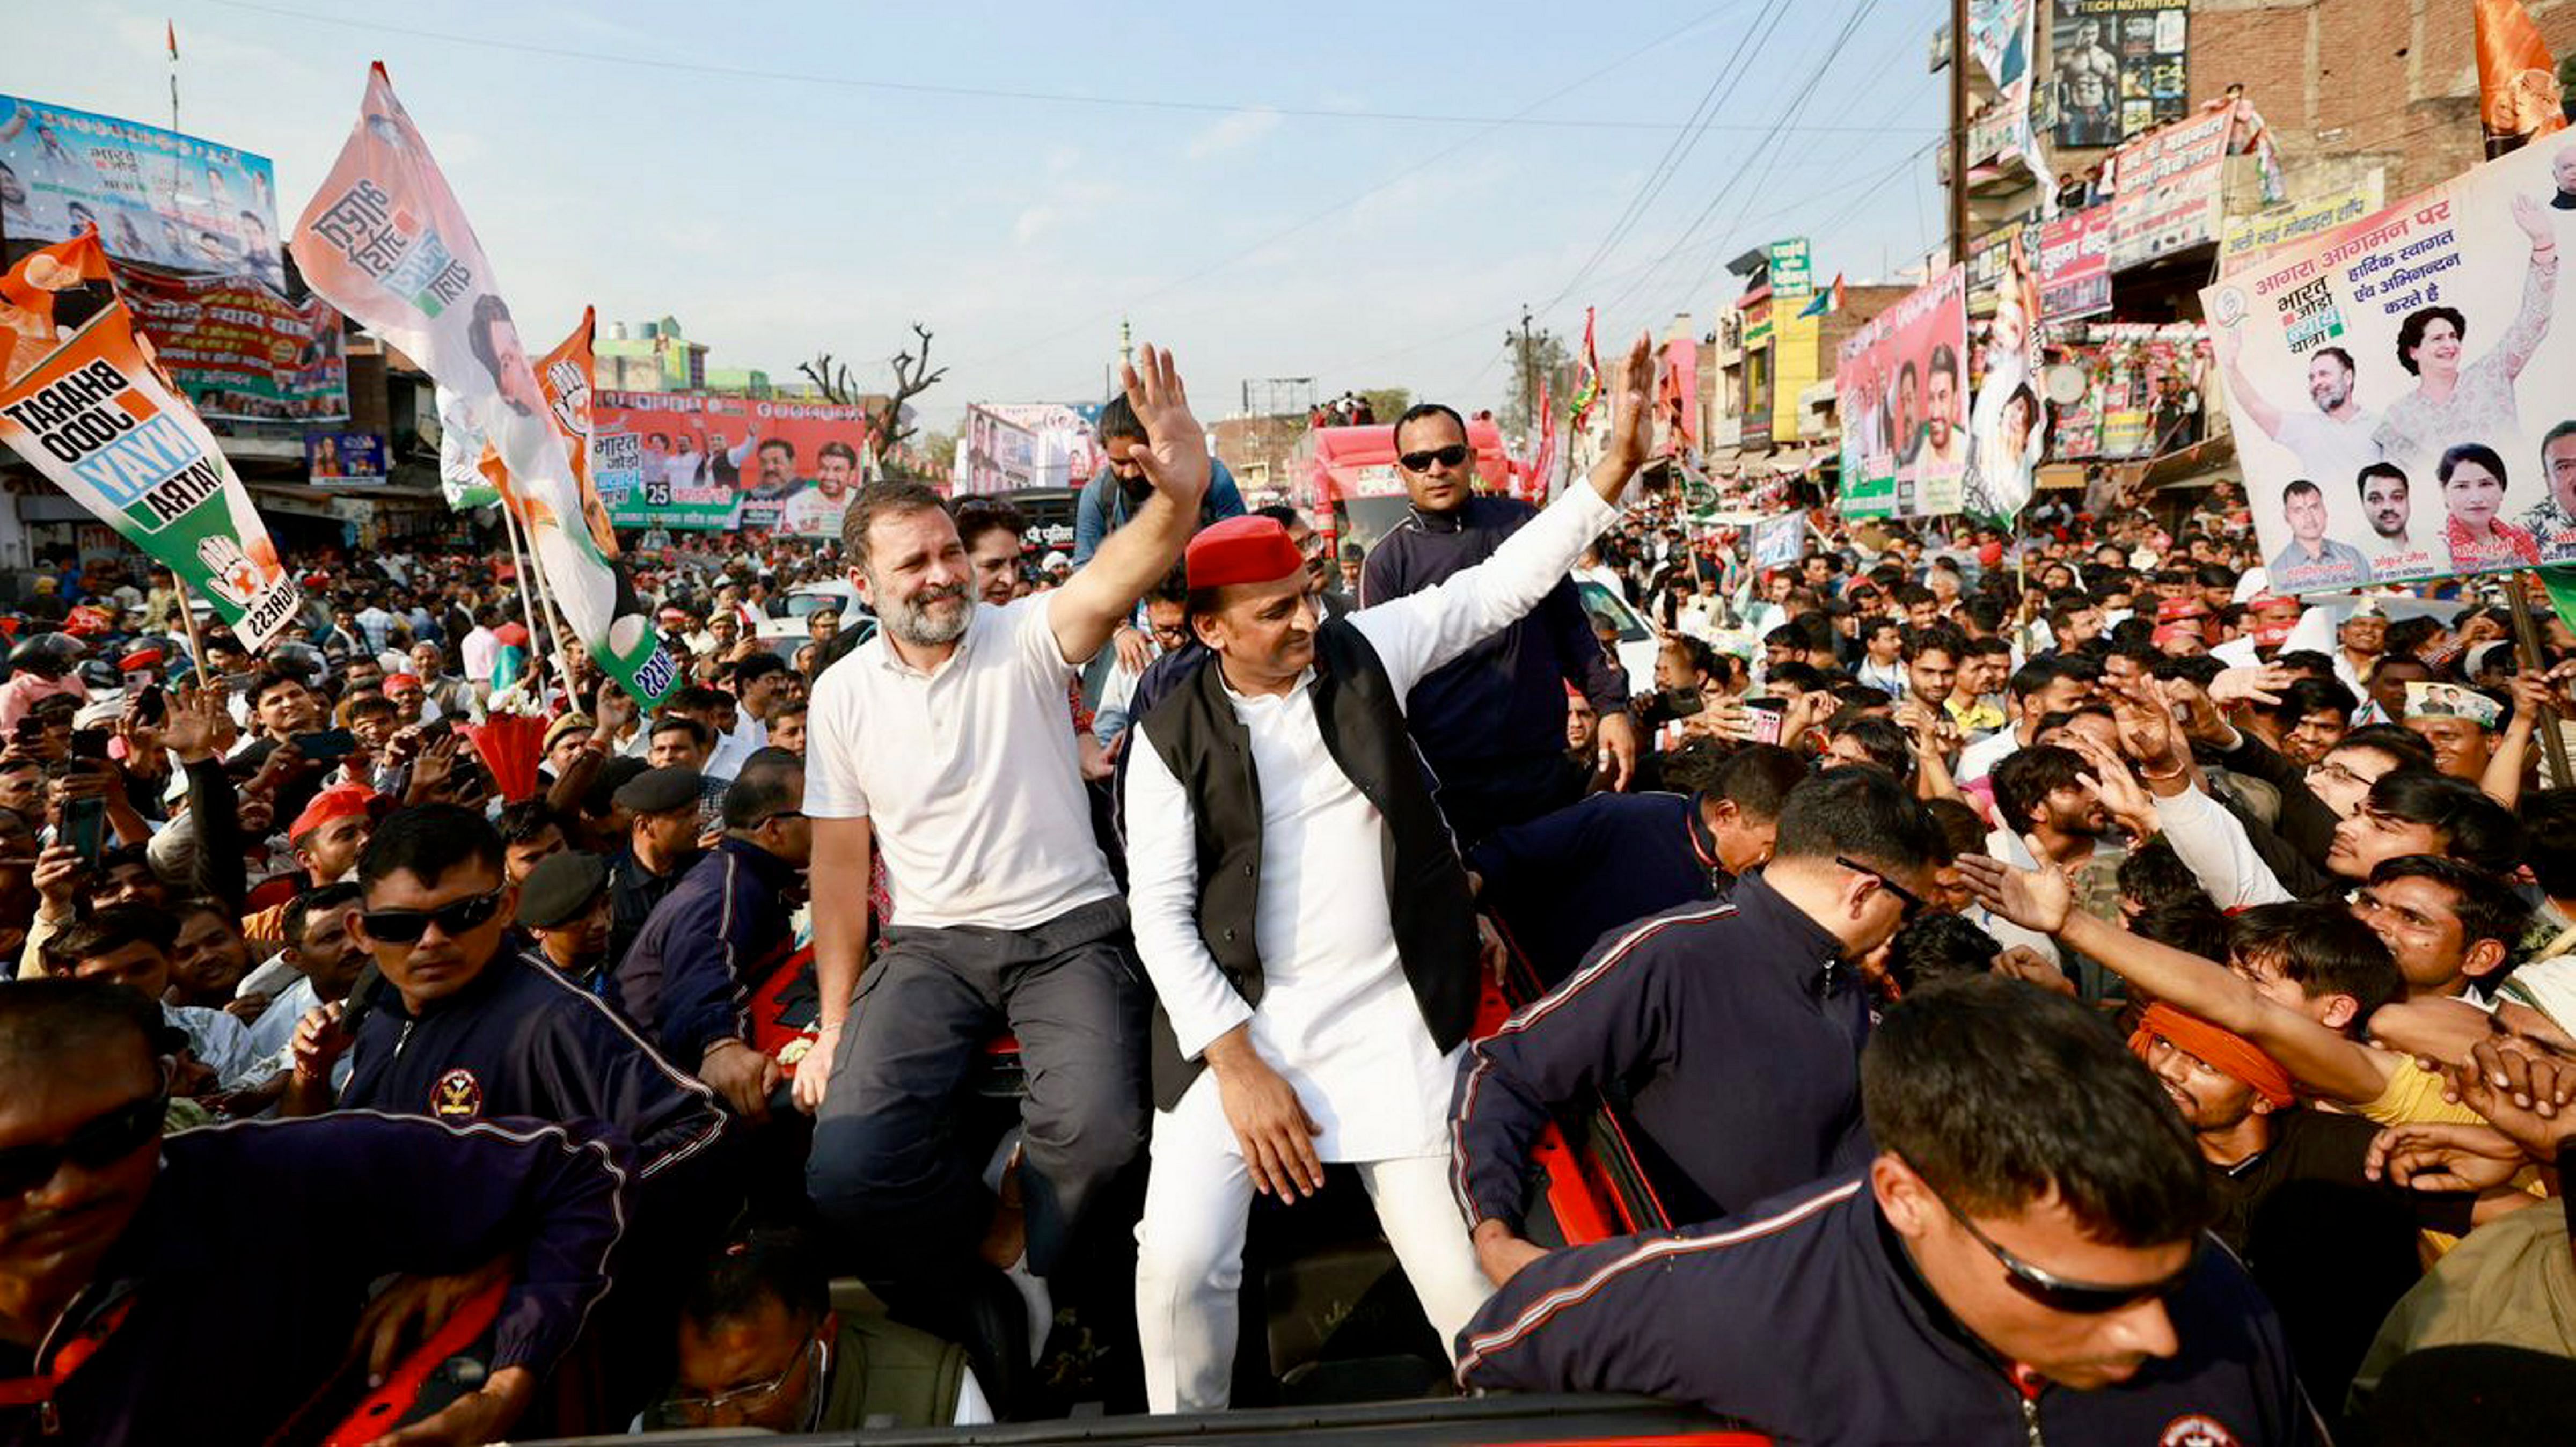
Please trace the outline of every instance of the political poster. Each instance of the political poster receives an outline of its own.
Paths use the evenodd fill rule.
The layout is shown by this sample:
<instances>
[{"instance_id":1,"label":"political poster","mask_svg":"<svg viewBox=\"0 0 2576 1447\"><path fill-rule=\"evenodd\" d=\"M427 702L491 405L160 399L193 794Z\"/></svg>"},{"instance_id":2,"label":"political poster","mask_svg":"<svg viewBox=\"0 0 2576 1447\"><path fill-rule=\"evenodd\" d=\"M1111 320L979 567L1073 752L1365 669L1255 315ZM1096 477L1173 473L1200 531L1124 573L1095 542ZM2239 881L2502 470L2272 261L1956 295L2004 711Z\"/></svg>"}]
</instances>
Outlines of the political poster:
<instances>
[{"instance_id":1,"label":"political poster","mask_svg":"<svg viewBox=\"0 0 2576 1447\"><path fill-rule=\"evenodd\" d=\"M1797 565L1804 549L1807 535L1807 519L1804 511L1794 511L1758 521L1749 528L1749 551L1751 564L1757 569L1787 568Z\"/></svg>"},{"instance_id":2,"label":"political poster","mask_svg":"<svg viewBox=\"0 0 2576 1447\"><path fill-rule=\"evenodd\" d=\"M1845 516L1869 517L1939 515L1959 510L1968 447L1963 421L1967 322L1965 269L1956 265L1895 303L1844 340L1837 357L1837 395L1842 424L1840 501Z\"/></svg>"},{"instance_id":3,"label":"political poster","mask_svg":"<svg viewBox=\"0 0 2576 1447\"><path fill-rule=\"evenodd\" d=\"M276 239L273 167L267 158L178 132L17 97L0 96L0 230L13 240L61 240L94 225L108 254L120 259L181 271L250 276L274 289L283 288L283 270Z\"/></svg>"},{"instance_id":4,"label":"political poster","mask_svg":"<svg viewBox=\"0 0 2576 1447\"><path fill-rule=\"evenodd\" d=\"M2118 150L2108 165L2118 187L2110 203L2112 231L2109 252L2111 269L2120 271L2219 237L2222 223L2224 162L2234 117L2222 109L2168 127Z\"/></svg>"},{"instance_id":5,"label":"political poster","mask_svg":"<svg viewBox=\"0 0 2576 1447\"><path fill-rule=\"evenodd\" d=\"M0 331L12 344L0 376L0 439L54 484L203 597L248 647L258 649L296 615L301 598L261 520L211 432L158 368L114 289L106 258L93 234L33 252L0 281Z\"/></svg>"},{"instance_id":6,"label":"political poster","mask_svg":"<svg viewBox=\"0 0 2576 1447\"><path fill-rule=\"evenodd\" d=\"M2032 334L2039 303L2033 260L2016 235L2007 254L2007 276L1998 288L1998 301L1986 331L1982 366L1968 420L1968 464L1962 487L1962 507L1973 516L2009 526L2036 490L2036 469L2046 447L2047 414L2039 392L2036 339Z\"/></svg>"},{"instance_id":7,"label":"political poster","mask_svg":"<svg viewBox=\"0 0 2576 1447\"><path fill-rule=\"evenodd\" d=\"M2044 325L2060 324L2108 312L2111 308L2112 285L2109 258L2112 213L2108 207L2096 206L2050 220L2041 227L2039 241L2039 318Z\"/></svg>"},{"instance_id":8,"label":"political poster","mask_svg":"<svg viewBox=\"0 0 2576 1447\"><path fill-rule=\"evenodd\" d=\"M384 436L374 433L309 433L305 439L310 481L320 486L376 485L385 482L388 476L387 453Z\"/></svg>"},{"instance_id":9,"label":"political poster","mask_svg":"<svg viewBox=\"0 0 2576 1447\"><path fill-rule=\"evenodd\" d=\"M2035 16L2033 0L1968 0L1969 47L1996 91L1982 114L1971 121L1970 163L1982 164L2009 156L2021 159L2035 177L2047 178L2047 160L2039 148L2033 113Z\"/></svg>"},{"instance_id":10,"label":"political poster","mask_svg":"<svg viewBox=\"0 0 2576 1447\"><path fill-rule=\"evenodd\" d=\"M631 485L621 476L608 510L618 526L703 531L780 526L803 535L837 537L850 496L857 487L870 423L864 409L851 405L691 394L602 391L593 400L595 438L632 437L634 476Z\"/></svg>"},{"instance_id":11,"label":"political poster","mask_svg":"<svg viewBox=\"0 0 2576 1447\"><path fill-rule=\"evenodd\" d=\"M647 607L608 552L615 544L604 519L584 511L582 494L547 401L485 254L430 152L378 64L371 69L360 115L332 170L296 225L290 247L311 288L425 368L440 393L443 458L479 459L487 451L501 465L505 501L525 524L534 561L563 617L604 670L649 707L678 684L678 666L660 642Z\"/></svg>"},{"instance_id":12,"label":"political poster","mask_svg":"<svg viewBox=\"0 0 2576 1447\"><path fill-rule=\"evenodd\" d=\"M1092 431L1098 415L1098 406L1078 407L1054 403L970 403L962 427L955 476L958 493L1014 491L1028 487L1085 486L1107 464Z\"/></svg>"},{"instance_id":13,"label":"political poster","mask_svg":"<svg viewBox=\"0 0 2576 1447\"><path fill-rule=\"evenodd\" d=\"M340 313L318 297L296 306L268 288L242 276L178 277L117 265L114 277L140 328L153 338L159 362L203 418L305 423L343 422L348 416L347 370Z\"/></svg>"},{"instance_id":14,"label":"political poster","mask_svg":"<svg viewBox=\"0 0 2576 1447\"><path fill-rule=\"evenodd\" d=\"M2294 203L2275 206L2246 215L2230 215L2224 222L2219 249L2219 276L2235 274L2271 248L2327 231L2383 209L2384 204L2384 171L2373 166L2362 181Z\"/></svg>"},{"instance_id":15,"label":"political poster","mask_svg":"<svg viewBox=\"0 0 2576 1447\"><path fill-rule=\"evenodd\" d=\"M2576 139L2551 138L2484 164L2362 219L2274 250L2201 293L2216 330L2226 394L2271 584L2280 591L2317 591L2576 560L2576 328L2555 321L2563 258L2576 242L2576 188L2562 188L2558 176L2576 173Z\"/></svg>"},{"instance_id":16,"label":"political poster","mask_svg":"<svg viewBox=\"0 0 2576 1447\"><path fill-rule=\"evenodd\" d=\"M2052 0L2052 76L2057 146L2073 148L2114 146L2156 123L2180 118L2188 110L2188 0Z\"/></svg>"}]
</instances>

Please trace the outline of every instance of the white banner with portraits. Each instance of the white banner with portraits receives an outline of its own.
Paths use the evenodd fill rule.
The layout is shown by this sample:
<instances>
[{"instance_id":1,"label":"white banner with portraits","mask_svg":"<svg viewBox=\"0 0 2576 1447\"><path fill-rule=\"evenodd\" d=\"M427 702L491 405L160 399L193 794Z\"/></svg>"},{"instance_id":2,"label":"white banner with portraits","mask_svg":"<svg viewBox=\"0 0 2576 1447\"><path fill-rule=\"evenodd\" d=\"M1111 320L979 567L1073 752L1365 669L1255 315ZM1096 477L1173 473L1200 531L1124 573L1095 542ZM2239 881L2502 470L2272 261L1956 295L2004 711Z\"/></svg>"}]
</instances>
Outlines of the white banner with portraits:
<instances>
[{"instance_id":1,"label":"white banner with portraits","mask_svg":"<svg viewBox=\"0 0 2576 1447\"><path fill-rule=\"evenodd\" d=\"M2276 592L2327 591L2576 560L2576 318L2560 320L2562 257L2576 242L2576 139L2528 147L2350 224L2252 256L2204 293L2268 576Z\"/></svg>"}]
</instances>

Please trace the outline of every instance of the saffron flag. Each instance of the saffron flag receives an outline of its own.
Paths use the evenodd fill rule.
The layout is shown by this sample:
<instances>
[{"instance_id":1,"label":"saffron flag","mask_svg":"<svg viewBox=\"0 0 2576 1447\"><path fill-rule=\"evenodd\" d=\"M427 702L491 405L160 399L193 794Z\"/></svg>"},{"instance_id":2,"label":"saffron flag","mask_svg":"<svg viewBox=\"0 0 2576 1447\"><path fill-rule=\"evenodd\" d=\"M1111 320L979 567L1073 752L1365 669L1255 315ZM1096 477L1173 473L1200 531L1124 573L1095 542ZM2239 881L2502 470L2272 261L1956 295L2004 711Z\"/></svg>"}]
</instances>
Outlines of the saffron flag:
<instances>
[{"instance_id":1,"label":"saffron flag","mask_svg":"<svg viewBox=\"0 0 2576 1447\"><path fill-rule=\"evenodd\" d=\"M1664 346L1665 364L1659 399L1669 425L1675 452L1696 448L1701 442L1696 338L1684 333L1671 339Z\"/></svg>"},{"instance_id":2,"label":"saffron flag","mask_svg":"<svg viewBox=\"0 0 2576 1447\"><path fill-rule=\"evenodd\" d=\"M115 289L105 252L93 228L74 239L34 251L0 281L0 439L68 495L205 597L246 646L256 650L296 616L301 599L246 491L210 431L163 370Z\"/></svg>"},{"instance_id":3,"label":"saffron flag","mask_svg":"<svg viewBox=\"0 0 2576 1447\"><path fill-rule=\"evenodd\" d=\"M372 66L360 116L330 174L296 225L289 247L310 287L424 367L438 386L442 422L457 439L456 455L442 459L445 473L467 459L502 486L505 499L525 523L536 565L572 630L608 674L649 707L678 683L678 666L659 641L646 606L601 543L606 518L589 512L555 416L478 240L420 134L379 66ZM488 451L498 468L479 466Z\"/></svg>"},{"instance_id":4,"label":"saffron flag","mask_svg":"<svg viewBox=\"0 0 2576 1447\"><path fill-rule=\"evenodd\" d=\"M1601 388L1601 370L1596 346L1594 309L1587 307L1585 328L1574 393L1569 406L1569 425L1578 432L1582 429L1591 410L1598 400Z\"/></svg>"},{"instance_id":5,"label":"saffron flag","mask_svg":"<svg viewBox=\"0 0 2576 1447\"><path fill-rule=\"evenodd\" d=\"M610 515L597 494L591 470L592 463L595 308L588 307L573 333L537 363L538 379L575 480L588 533L606 558L615 559L620 555Z\"/></svg>"},{"instance_id":6,"label":"saffron flag","mask_svg":"<svg viewBox=\"0 0 2576 1447\"><path fill-rule=\"evenodd\" d=\"M2566 127L2555 63L2540 33L2519 0L2475 0L2475 34L2480 83L2481 117L2489 159Z\"/></svg>"}]
</instances>

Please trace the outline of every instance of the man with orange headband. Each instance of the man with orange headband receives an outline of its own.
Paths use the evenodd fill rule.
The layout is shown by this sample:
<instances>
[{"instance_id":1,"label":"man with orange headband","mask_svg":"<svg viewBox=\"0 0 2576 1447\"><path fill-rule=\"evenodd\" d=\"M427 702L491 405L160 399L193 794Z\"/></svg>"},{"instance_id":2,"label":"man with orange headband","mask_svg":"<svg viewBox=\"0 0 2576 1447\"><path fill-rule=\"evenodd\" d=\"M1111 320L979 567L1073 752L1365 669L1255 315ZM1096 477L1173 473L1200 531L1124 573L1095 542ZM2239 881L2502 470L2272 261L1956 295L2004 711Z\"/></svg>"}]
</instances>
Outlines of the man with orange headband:
<instances>
[{"instance_id":1,"label":"man with orange headband","mask_svg":"<svg viewBox=\"0 0 2576 1447\"><path fill-rule=\"evenodd\" d=\"M2246 1037L2159 1002L2149 1008L2129 1047L2150 1067L2195 1133L2219 1211L2210 1229L2243 1258L2276 1307L2311 1401L2340 1402L2379 1324L2420 1275L2419 1229L2459 1236L2470 1229L2475 1194L2410 1191L2366 1176L2364 1166L2376 1129L2366 1118L2298 1107L2292 1076L2283 1065Z\"/></svg>"}]
</instances>

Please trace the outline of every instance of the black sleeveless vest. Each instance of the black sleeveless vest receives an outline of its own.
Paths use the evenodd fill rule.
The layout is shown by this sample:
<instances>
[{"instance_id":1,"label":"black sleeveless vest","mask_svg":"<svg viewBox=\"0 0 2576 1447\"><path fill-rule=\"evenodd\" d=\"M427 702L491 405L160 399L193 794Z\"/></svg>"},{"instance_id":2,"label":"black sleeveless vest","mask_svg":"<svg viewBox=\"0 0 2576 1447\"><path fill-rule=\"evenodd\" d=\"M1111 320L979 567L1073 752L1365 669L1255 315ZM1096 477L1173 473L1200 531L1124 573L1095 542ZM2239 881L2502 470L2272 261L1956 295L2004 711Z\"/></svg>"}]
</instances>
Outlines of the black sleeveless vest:
<instances>
[{"instance_id":1,"label":"black sleeveless vest","mask_svg":"<svg viewBox=\"0 0 2576 1447\"><path fill-rule=\"evenodd\" d=\"M1368 640L1346 620L1333 620L1318 629L1312 703L1326 749L1361 795L1381 813L1389 833L1384 884L1402 966L1435 1044L1445 1053L1466 1037L1478 1003L1477 936L1467 878L1426 769L1413 747L1393 684ZM1238 993L1257 1008L1264 988L1254 925L1260 878L1263 809L1249 737L1228 699L1219 660L1213 659L1141 720L1145 736L1192 802L1197 860L1199 932L1212 957ZM1157 1108L1173 1109L1204 1063L1182 1058L1168 1015L1157 1002L1149 1047Z\"/></svg>"}]
</instances>

